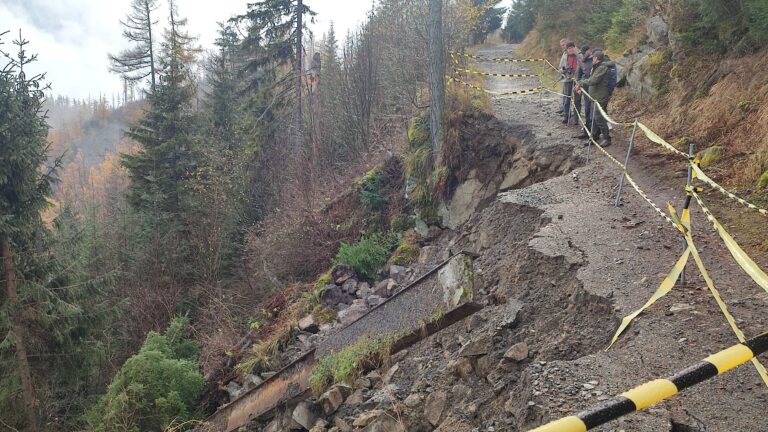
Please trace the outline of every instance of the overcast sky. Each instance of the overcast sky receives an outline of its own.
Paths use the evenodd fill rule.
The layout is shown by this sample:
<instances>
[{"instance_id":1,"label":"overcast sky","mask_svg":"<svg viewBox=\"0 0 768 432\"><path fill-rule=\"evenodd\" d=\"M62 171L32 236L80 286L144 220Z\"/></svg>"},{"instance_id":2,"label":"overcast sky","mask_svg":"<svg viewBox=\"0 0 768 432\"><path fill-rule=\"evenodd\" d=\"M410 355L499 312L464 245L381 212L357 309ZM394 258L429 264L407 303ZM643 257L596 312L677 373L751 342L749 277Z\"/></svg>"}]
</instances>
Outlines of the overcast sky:
<instances>
[{"instance_id":1,"label":"overcast sky","mask_svg":"<svg viewBox=\"0 0 768 432\"><path fill-rule=\"evenodd\" d=\"M11 40L17 38L19 29L30 42L28 46L29 52L40 55L34 71L46 71L54 93L84 98L90 95L96 99L101 91L110 99L112 92L120 92L121 86L118 77L108 71L107 53L115 53L126 47L119 21L124 18L129 9L130 0L0 0L0 32L7 30L12 32L3 37L3 50L8 51ZM180 14L189 19L189 32L199 37L199 41L203 48L210 48L217 35L217 22L223 22L232 16L246 12L246 4L255 0L177 0ZM340 34L345 34L347 29L355 27L366 15L372 4L367 0L305 0L308 5L318 13L312 28L319 38L333 20ZM163 16L167 9L166 3L161 1Z\"/></svg>"}]
</instances>

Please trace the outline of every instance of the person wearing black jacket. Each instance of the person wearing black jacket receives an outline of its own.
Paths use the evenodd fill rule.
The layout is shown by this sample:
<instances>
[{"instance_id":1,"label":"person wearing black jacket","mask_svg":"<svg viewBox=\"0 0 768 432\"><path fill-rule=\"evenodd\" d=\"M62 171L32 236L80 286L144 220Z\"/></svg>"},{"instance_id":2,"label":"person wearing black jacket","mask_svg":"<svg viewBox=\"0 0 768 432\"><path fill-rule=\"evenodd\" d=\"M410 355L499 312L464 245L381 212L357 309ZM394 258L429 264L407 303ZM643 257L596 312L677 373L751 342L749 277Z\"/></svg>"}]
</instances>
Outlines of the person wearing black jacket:
<instances>
[{"instance_id":1,"label":"person wearing black jacket","mask_svg":"<svg viewBox=\"0 0 768 432\"><path fill-rule=\"evenodd\" d=\"M577 80L584 80L589 78L591 74L591 70L593 66L592 49L587 45L583 45L580 50L583 59L580 63L577 75ZM583 96L581 92L577 92L575 96L579 101L583 100L584 110L584 119L586 129L590 129L592 125L592 104L590 99L585 96ZM585 129L580 136L575 137L581 139L589 138ZM584 86L582 88L589 93L589 86Z\"/></svg>"}]
</instances>

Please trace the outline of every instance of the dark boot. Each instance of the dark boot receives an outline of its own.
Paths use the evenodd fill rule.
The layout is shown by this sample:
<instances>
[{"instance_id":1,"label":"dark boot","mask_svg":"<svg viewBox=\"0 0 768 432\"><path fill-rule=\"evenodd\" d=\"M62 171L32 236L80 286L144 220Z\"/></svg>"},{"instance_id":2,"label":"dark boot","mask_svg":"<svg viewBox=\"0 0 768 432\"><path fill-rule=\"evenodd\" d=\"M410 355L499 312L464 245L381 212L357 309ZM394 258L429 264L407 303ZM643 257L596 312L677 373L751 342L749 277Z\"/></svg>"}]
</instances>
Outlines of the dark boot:
<instances>
[{"instance_id":1,"label":"dark boot","mask_svg":"<svg viewBox=\"0 0 768 432\"><path fill-rule=\"evenodd\" d=\"M600 141L600 145L603 147L607 147L611 145L612 143L610 135L606 133L605 137Z\"/></svg>"}]
</instances>

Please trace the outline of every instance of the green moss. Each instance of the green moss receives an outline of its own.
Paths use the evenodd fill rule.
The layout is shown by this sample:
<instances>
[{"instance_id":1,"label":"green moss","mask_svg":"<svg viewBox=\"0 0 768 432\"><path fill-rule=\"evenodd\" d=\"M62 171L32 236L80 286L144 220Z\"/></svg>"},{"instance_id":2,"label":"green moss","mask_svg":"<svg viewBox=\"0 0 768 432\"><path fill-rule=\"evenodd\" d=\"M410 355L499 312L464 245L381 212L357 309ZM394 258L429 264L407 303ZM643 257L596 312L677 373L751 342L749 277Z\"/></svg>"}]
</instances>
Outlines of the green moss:
<instances>
[{"instance_id":1,"label":"green moss","mask_svg":"<svg viewBox=\"0 0 768 432\"><path fill-rule=\"evenodd\" d=\"M720 146L712 146L699 153L698 157L700 161L700 165L702 168L706 168L712 165L713 163L721 158L723 154L723 148Z\"/></svg>"},{"instance_id":2,"label":"green moss","mask_svg":"<svg viewBox=\"0 0 768 432\"><path fill-rule=\"evenodd\" d=\"M761 176L759 180L758 179L757 187L761 189L768 187L768 170L761 175Z\"/></svg>"},{"instance_id":3,"label":"green moss","mask_svg":"<svg viewBox=\"0 0 768 432\"><path fill-rule=\"evenodd\" d=\"M312 311L313 316L319 324L327 324L335 321L337 314L334 310L325 306L321 304L317 304Z\"/></svg>"},{"instance_id":4,"label":"green moss","mask_svg":"<svg viewBox=\"0 0 768 432\"><path fill-rule=\"evenodd\" d=\"M666 49L662 49L653 52L648 55L647 60L642 71L642 72L648 76L656 89L661 94L667 93L669 90L669 85L671 81L672 73L672 50Z\"/></svg>"},{"instance_id":5,"label":"green moss","mask_svg":"<svg viewBox=\"0 0 768 432\"><path fill-rule=\"evenodd\" d=\"M398 340L398 336L385 336L374 339L365 337L358 339L356 343L347 347L340 351L321 358L310 376L309 381L312 391L316 395L320 395L330 386L339 383L344 383L350 385L360 376L367 366L374 366L377 361L388 358L393 343Z\"/></svg>"},{"instance_id":6,"label":"green moss","mask_svg":"<svg viewBox=\"0 0 768 432\"><path fill-rule=\"evenodd\" d=\"M428 146L430 139L430 128L426 116L420 116L412 120L411 124L408 130L408 141L413 148Z\"/></svg>"},{"instance_id":7,"label":"green moss","mask_svg":"<svg viewBox=\"0 0 768 432\"><path fill-rule=\"evenodd\" d=\"M396 250L392 258L392 263L396 265L408 265L417 261L420 251L419 245L414 242L411 236L405 236L401 241Z\"/></svg>"}]
</instances>

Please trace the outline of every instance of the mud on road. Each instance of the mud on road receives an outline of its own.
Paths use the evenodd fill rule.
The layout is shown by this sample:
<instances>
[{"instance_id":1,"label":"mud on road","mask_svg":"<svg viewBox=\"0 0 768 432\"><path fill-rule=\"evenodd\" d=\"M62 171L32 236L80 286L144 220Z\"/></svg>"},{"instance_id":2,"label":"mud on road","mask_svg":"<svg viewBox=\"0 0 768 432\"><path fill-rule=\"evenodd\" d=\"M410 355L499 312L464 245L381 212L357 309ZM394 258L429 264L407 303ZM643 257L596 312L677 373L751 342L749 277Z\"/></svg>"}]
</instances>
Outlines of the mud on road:
<instances>
[{"instance_id":1,"label":"mud on road","mask_svg":"<svg viewBox=\"0 0 768 432\"><path fill-rule=\"evenodd\" d=\"M629 188L624 191L621 208L613 207L620 170L592 148L590 163L571 172L524 188L500 194L498 206L514 205L518 208L504 210L513 225L529 223L526 207L541 213L537 229L526 244L507 243L502 231L491 229L498 243L486 252L495 263L486 273L492 280L485 282L524 304L519 330L510 335L510 342L527 341L532 353L530 364L522 369L518 382L510 390L506 408L515 419L509 430L528 427L584 408L645 381L676 372L737 341L694 265L688 265L688 279L636 320L612 350L604 351L619 319L645 303L682 252L681 237ZM765 431L768 391L751 365L745 365L732 373L709 381L649 410L603 427L603 431ZM750 337L768 329L768 296L741 272L697 209L693 210L695 239L708 269L740 327ZM534 132L536 146L572 146L576 154L586 159L587 147L572 137L581 133L577 126L563 126L557 113L559 96L542 94L494 97L491 104L498 118L510 124L524 124ZM683 203L685 171L674 165L635 156L628 169L656 203ZM535 79L522 80L488 77L486 88L502 93L536 86ZM484 63L477 64L483 71L501 73L538 73L527 63ZM623 160L626 151L627 131L614 130L613 157ZM508 57L515 47L508 45L478 50L478 54L490 57ZM549 279L548 297L541 297L542 279ZM536 272L536 278L524 279L525 270ZM569 271L558 271L552 260ZM575 343L588 335L589 343ZM484 213L469 221L484 219ZM492 308L482 313L493 315Z\"/></svg>"}]
</instances>

